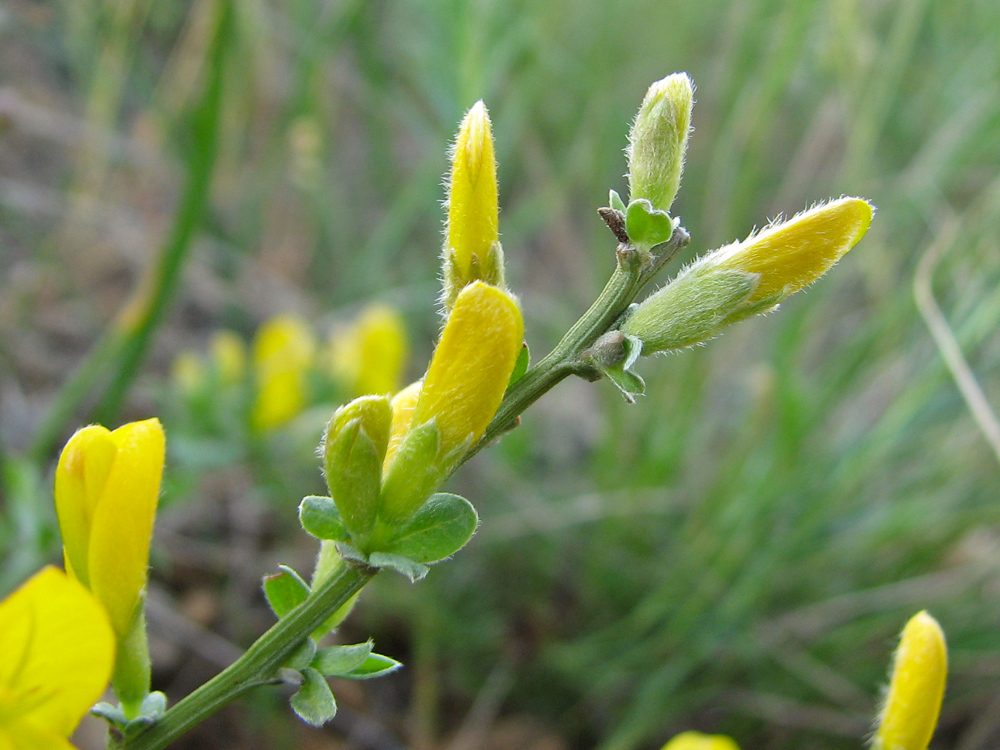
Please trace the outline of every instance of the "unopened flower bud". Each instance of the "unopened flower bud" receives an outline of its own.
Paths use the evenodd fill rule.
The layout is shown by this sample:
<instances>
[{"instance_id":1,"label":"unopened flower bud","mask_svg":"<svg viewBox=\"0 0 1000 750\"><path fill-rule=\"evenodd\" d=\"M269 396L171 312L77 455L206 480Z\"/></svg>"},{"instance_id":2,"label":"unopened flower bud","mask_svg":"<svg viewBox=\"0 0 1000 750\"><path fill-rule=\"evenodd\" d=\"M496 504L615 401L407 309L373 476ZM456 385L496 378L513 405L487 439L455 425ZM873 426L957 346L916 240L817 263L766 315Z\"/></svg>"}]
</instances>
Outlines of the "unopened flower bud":
<instances>
[{"instance_id":1,"label":"unopened flower bud","mask_svg":"<svg viewBox=\"0 0 1000 750\"><path fill-rule=\"evenodd\" d=\"M944 634L936 620L925 610L912 617L904 629L894 659L890 684L872 746L873 750L926 750L934 732L943 699L947 674L947 652Z\"/></svg>"},{"instance_id":2,"label":"unopened flower bud","mask_svg":"<svg viewBox=\"0 0 1000 750\"><path fill-rule=\"evenodd\" d=\"M631 128L627 150L629 170L630 201L644 199L649 201L653 209L668 212L679 187L688 140L693 102L693 83L686 73L675 73L650 85Z\"/></svg>"},{"instance_id":3,"label":"unopened flower bud","mask_svg":"<svg viewBox=\"0 0 1000 750\"><path fill-rule=\"evenodd\" d=\"M381 487L381 469L388 442L392 416L388 396L363 396L337 409L329 423L324 437L323 452L326 480L333 499L346 527L353 533L362 536L370 532L375 520Z\"/></svg>"},{"instance_id":4,"label":"unopened flower bud","mask_svg":"<svg viewBox=\"0 0 1000 750\"><path fill-rule=\"evenodd\" d=\"M749 237L701 257L681 271L675 279L640 304L621 326L621 331L642 340L644 354L681 348L707 340L719 334L726 326L755 314L772 310L789 295L813 283L856 244L866 232L872 217L872 205L859 198L843 198L816 207Z\"/></svg>"},{"instance_id":5,"label":"unopened flower bud","mask_svg":"<svg viewBox=\"0 0 1000 750\"><path fill-rule=\"evenodd\" d=\"M466 114L461 124L452 153L452 164L448 190L448 214L446 239L443 250L444 303L446 311L450 309L461 289L475 280L482 280L499 287L504 287L504 267L498 232L498 199L497 168L490 119L485 105L480 100Z\"/></svg>"}]
</instances>

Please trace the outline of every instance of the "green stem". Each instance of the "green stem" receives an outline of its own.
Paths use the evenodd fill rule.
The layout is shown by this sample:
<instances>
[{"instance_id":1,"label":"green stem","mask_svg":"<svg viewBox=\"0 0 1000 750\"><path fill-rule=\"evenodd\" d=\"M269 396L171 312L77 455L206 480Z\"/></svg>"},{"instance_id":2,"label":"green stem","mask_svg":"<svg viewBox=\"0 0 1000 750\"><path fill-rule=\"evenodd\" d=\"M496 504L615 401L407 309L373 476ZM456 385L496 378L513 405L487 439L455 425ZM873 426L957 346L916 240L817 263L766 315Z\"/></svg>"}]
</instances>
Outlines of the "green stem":
<instances>
[{"instance_id":1,"label":"green stem","mask_svg":"<svg viewBox=\"0 0 1000 750\"><path fill-rule=\"evenodd\" d=\"M126 306L125 324L120 317L100 338L58 393L33 439L29 451L30 458L39 464L46 461L68 424L111 366L110 383L95 411L98 419L106 423L113 420L143 359L151 339L176 291L183 265L205 210L216 155L225 50L232 35L231 22L232 13L230 0L223 0L208 68L208 78L203 96L191 119L193 135L186 183L171 232L146 283L139 288Z\"/></svg>"},{"instance_id":2,"label":"green stem","mask_svg":"<svg viewBox=\"0 0 1000 750\"><path fill-rule=\"evenodd\" d=\"M118 743L121 750L158 750L165 747L220 708L251 688L279 681L277 672L289 655L334 612L343 606L377 574L377 569L345 566L322 584L300 605L290 612L260 637L238 660L176 704L155 723L139 733Z\"/></svg>"},{"instance_id":3,"label":"green stem","mask_svg":"<svg viewBox=\"0 0 1000 750\"><path fill-rule=\"evenodd\" d=\"M160 750L188 730L249 689L278 681L277 671L292 652L333 614L349 603L376 574L377 569L344 566L332 569L329 578L317 577L318 585L306 600L265 633L234 663L172 707L156 723L114 746L118 750ZM509 391L483 437L463 459L463 463L493 439L512 427L521 413L564 378L572 374L585 374L589 368L578 359L581 353L616 323L644 286L689 240L687 232L678 226L668 242L658 247L652 255L644 255L630 245L619 245L617 268L596 301L572 327L554 349L519 380Z\"/></svg>"}]
</instances>

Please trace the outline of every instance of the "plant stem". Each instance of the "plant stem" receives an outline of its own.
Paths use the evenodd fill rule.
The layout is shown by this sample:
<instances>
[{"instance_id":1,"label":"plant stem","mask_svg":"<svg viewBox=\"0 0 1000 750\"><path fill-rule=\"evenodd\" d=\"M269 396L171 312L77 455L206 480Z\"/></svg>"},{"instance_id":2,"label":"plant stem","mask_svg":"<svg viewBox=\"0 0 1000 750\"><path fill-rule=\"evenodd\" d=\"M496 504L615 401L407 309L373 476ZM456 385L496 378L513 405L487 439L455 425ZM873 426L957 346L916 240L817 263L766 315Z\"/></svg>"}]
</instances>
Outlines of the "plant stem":
<instances>
[{"instance_id":1,"label":"plant stem","mask_svg":"<svg viewBox=\"0 0 1000 750\"><path fill-rule=\"evenodd\" d=\"M108 362L112 363L111 381L95 411L99 420L106 423L113 421L144 356L150 341L176 291L183 265L205 210L215 161L222 94L222 81L226 49L232 36L231 0L222 0L203 96L191 118L192 139L186 184L171 232L146 282L137 289L121 315L103 334L58 393L33 439L29 451L30 458L38 464L45 462L68 424L108 370Z\"/></svg>"},{"instance_id":2,"label":"plant stem","mask_svg":"<svg viewBox=\"0 0 1000 750\"><path fill-rule=\"evenodd\" d=\"M346 603L378 573L377 569L345 566L322 584L300 605L286 615L260 637L238 660L176 704L157 721L136 735L119 742L120 750L160 750L220 708L251 688L275 682L278 670L289 655L334 612Z\"/></svg>"},{"instance_id":3,"label":"plant stem","mask_svg":"<svg viewBox=\"0 0 1000 750\"><path fill-rule=\"evenodd\" d=\"M344 565L319 584L303 603L289 613L257 640L238 660L176 704L156 722L132 737L108 745L118 750L159 750L250 688L278 681L277 672L287 657L334 613L348 603L377 573L377 569ZM585 374L589 368L578 359L581 353L614 325L645 285L690 240L687 232L679 226L667 241L646 256L632 246L623 243L617 250L617 267L596 301L565 335L556 347L517 382L506 395L497 413L481 439L463 459L463 463L487 444L512 426L519 415L545 393L570 374Z\"/></svg>"}]
</instances>

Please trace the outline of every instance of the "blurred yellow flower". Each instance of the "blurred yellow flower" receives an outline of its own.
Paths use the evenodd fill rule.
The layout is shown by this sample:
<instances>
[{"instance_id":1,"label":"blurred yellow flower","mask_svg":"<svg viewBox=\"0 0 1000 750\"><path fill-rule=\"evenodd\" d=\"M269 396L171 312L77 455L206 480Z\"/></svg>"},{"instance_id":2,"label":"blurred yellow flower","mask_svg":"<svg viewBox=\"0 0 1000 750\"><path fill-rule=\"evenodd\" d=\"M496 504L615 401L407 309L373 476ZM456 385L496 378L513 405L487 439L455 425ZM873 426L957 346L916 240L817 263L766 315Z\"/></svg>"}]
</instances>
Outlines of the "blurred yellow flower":
<instances>
[{"instance_id":1,"label":"blurred yellow flower","mask_svg":"<svg viewBox=\"0 0 1000 750\"><path fill-rule=\"evenodd\" d=\"M383 305L372 305L364 310L356 321L346 329L336 333L331 342L331 364L334 374L345 383L352 397L374 394L379 395L390 394L398 390L407 358L407 339L404 321L396 309Z\"/></svg>"},{"instance_id":2,"label":"blurred yellow flower","mask_svg":"<svg viewBox=\"0 0 1000 750\"><path fill-rule=\"evenodd\" d=\"M723 735L708 735L693 731L688 731L677 735L664 745L663 750L739 750L738 745L730 737Z\"/></svg>"},{"instance_id":3,"label":"blurred yellow flower","mask_svg":"<svg viewBox=\"0 0 1000 750\"><path fill-rule=\"evenodd\" d=\"M927 611L922 611L909 620L902 633L899 646L895 654L890 685L881 714L878 729L872 741L873 750L926 750L934 733L943 699L947 674L947 652L944 634L936 620Z\"/></svg>"},{"instance_id":4,"label":"blurred yellow flower","mask_svg":"<svg viewBox=\"0 0 1000 750\"><path fill-rule=\"evenodd\" d=\"M719 268L759 274L759 282L745 304L750 305L779 295L783 298L815 282L865 235L873 216L872 205L863 199L848 197L822 204L782 222L776 223L740 242L721 248L705 258L704 263Z\"/></svg>"},{"instance_id":5,"label":"blurred yellow flower","mask_svg":"<svg viewBox=\"0 0 1000 750\"><path fill-rule=\"evenodd\" d=\"M114 660L115 638L105 610L85 588L56 568L47 567L35 575L0 604L0 747L4 750L70 750L74 747L67 740L85 713L102 694L110 677Z\"/></svg>"},{"instance_id":6,"label":"blurred yellow flower","mask_svg":"<svg viewBox=\"0 0 1000 750\"><path fill-rule=\"evenodd\" d=\"M232 385L241 381L245 375L247 355L246 345L241 337L231 330L220 330L214 334L210 342L211 358L222 385Z\"/></svg>"},{"instance_id":7,"label":"blurred yellow flower","mask_svg":"<svg viewBox=\"0 0 1000 750\"><path fill-rule=\"evenodd\" d=\"M119 639L128 634L147 579L148 556L165 455L165 436L156 418L124 425L112 432L97 424L78 430L69 440L60 457L55 474L55 503L63 541L67 571L87 587L105 607Z\"/></svg>"},{"instance_id":8,"label":"blurred yellow flower","mask_svg":"<svg viewBox=\"0 0 1000 750\"><path fill-rule=\"evenodd\" d=\"M171 377L174 383L185 393L190 394L198 390L205 382L205 368L200 356L193 351L185 350L178 354L171 367Z\"/></svg>"},{"instance_id":9,"label":"blurred yellow flower","mask_svg":"<svg viewBox=\"0 0 1000 750\"><path fill-rule=\"evenodd\" d=\"M253 343L254 370L256 381L256 397L253 408L252 421L257 430L267 430L280 426L301 412L306 402L306 374L314 359L316 346L312 332L307 323L294 315L282 315L273 318L263 324L258 331Z\"/></svg>"}]
</instances>

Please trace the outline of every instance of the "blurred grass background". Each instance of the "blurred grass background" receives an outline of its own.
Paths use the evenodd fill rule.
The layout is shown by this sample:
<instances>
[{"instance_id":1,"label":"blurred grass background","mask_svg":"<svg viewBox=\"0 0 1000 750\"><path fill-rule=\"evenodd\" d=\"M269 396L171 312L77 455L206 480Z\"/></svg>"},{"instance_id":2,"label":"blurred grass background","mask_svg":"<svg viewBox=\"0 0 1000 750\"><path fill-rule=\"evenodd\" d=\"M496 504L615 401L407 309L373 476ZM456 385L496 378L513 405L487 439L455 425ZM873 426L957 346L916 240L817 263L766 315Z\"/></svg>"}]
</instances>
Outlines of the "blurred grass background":
<instances>
[{"instance_id":1,"label":"blurred grass background","mask_svg":"<svg viewBox=\"0 0 1000 750\"><path fill-rule=\"evenodd\" d=\"M405 672L368 686L337 685L342 716L324 733L298 728L275 693L258 693L182 742L189 748L654 748L687 727L731 733L745 748L858 748L870 722L896 634L913 612L928 607L947 631L953 665L936 748L987 749L1000 743L1000 517L997 456L981 428L993 415L967 407L913 298L914 276L922 257L934 297L988 403L1000 403L1000 52L1000 7L992 0L649 2L645 0L360 2L246 0L232 5L224 26L222 0L164 3L142 0L5 1L0 9L0 419L5 478L0 540L4 593L59 550L49 496L51 450L24 461L57 393L165 247L177 250L179 281L121 406L105 396L116 375L103 372L57 438L98 413L111 422L162 412L172 453L155 551L151 614L158 684L176 697L195 687L270 623L257 584L280 561L308 570L314 548L294 524L297 499L322 488L312 453L326 410L246 451L219 435L209 450L164 408L170 360L227 326L248 338L261 320L287 310L306 316L321 334L374 298L397 306L407 318L417 378L433 343L445 149L463 111L480 97L491 107L500 168L503 239L512 283L525 307L528 341L537 359L593 299L613 265L613 242L593 210L623 187L625 131L648 83L685 69L698 85L691 150L676 210L693 237L690 254L736 239L776 215L840 194L865 195L880 208L870 233L830 276L775 314L740 325L704 348L644 363L649 395L631 408L606 384L566 383L543 400L499 447L476 459L452 483L479 507L484 524L471 546L416 587L387 577L371 587L346 629L407 663Z\"/></svg>"}]
</instances>

